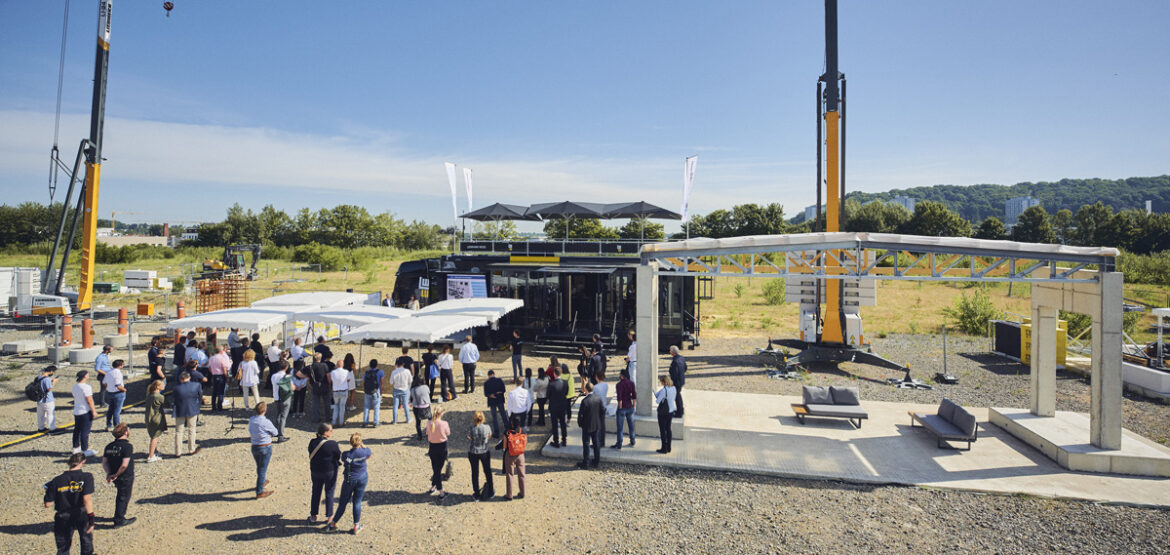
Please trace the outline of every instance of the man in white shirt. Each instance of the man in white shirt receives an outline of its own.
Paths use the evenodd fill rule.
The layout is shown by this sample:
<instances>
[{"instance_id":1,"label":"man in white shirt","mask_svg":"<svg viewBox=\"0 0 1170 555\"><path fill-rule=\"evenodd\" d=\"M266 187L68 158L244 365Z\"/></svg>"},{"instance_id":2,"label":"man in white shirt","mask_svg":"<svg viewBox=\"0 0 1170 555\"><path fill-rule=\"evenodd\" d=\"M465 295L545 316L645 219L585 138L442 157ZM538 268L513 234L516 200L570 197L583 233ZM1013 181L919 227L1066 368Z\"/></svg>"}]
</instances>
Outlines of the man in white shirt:
<instances>
[{"instance_id":1,"label":"man in white shirt","mask_svg":"<svg viewBox=\"0 0 1170 555\"><path fill-rule=\"evenodd\" d=\"M106 429L111 429L115 426L120 423L120 417L126 396L126 391L122 369L124 362L120 359L113 361L103 380L103 384L107 393L107 397L108 405L106 419Z\"/></svg>"},{"instance_id":2,"label":"man in white shirt","mask_svg":"<svg viewBox=\"0 0 1170 555\"><path fill-rule=\"evenodd\" d=\"M266 355L270 364L274 364L279 362L282 350L279 346L279 340L274 338L266 352Z\"/></svg>"},{"instance_id":3,"label":"man in white shirt","mask_svg":"<svg viewBox=\"0 0 1170 555\"><path fill-rule=\"evenodd\" d=\"M409 405L409 395L412 379L412 373L399 362L396 366L395 370L391 372L390 379L393 390L393 411L392 424L396 424L399 405L406 414L406 423L412 423Z\"/></svg>"},{"instance_id":4,"label":"man in white shirt","mask_svg":"<svg viewBox=\"0 0 1170 555\"><path fill-rule=\"evenodd\" d=\"M332 385L333 407L333 423L334 427L343 427L345 420L346 403L349 393L348 379L349 373L345 368L338 366L329 372L328 379Z\"/></svg>"},{"instance_id":5,"label":"man in white shirt","mask_svg":"<svg viewBox=\"0 0 1170 555\"><path fill-rule=\"evenodd\" d=\"M461 364L464 376L464 388L462 394L473 393L475 389L475 375L476 365L480 357L479 349L472 341L472 336L468 334L465 338L465 344L461 347L459 355L459 360Z\"/></svg>"},{"instance_id":6,"label":"man in white shirt","mask_svg":"<svg viewBox=\"0 0 1170 555\"><path fill-rule=\"evenodd\" d=\"M517 378L513 380L514 388L506 395L505 406L511 424L510 428L518 428L525 425L527 421L527 415L532 405L532 397L529 391L523 387L520 379Z\"/></svg>"},{"instance_id":7,"label":"man in white shirt","mask_svg":"<svg viewBox=\"0 0 1170 555\"><path fill-rule=\"evenodd\" d=\"M635 331L631 330L628 333L630 344L626 358L627 366L627 370L630 376L630 380L636 384L636 370L637 348Z\"/></svg>"}]
</instances>

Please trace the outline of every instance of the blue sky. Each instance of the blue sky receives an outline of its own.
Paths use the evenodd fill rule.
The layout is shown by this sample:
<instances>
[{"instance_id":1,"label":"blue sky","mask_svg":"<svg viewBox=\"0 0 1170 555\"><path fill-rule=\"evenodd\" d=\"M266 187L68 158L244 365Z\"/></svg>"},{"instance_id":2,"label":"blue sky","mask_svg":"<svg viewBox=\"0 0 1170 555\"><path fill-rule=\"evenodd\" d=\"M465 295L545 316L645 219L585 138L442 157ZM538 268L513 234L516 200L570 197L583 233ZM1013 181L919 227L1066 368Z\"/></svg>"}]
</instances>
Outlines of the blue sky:
<instances>
[{"instance_id":1,"label":"blue sky","mask_svg":"<svg viewBox=\"0 0 1170 555\"><path fill-rule=\"evenodd\" d=\"M114 11L100 211L141 212L118 219L158 222L220 220L231 201L257 209L268 203L287 210L351 203L446 225L453 219L443 161L473 168L475 207L497 201L524 204L568 199L608 202L644 200L678 210L684 157L699 154L691 212L703 213L745 202L781 202L790 216L814 201L815 80L823 68L823 2L306 2L179 0L169 19L157 1L119 0ZM997 1L970 2L868 2L841 0L841 68L848 76L848 188L871 191L932 184L1008 183L1076 177L1120 178L1170 173L1170 106L1162 99L1169 88L1169 2ZM45 201L64 0L0 0L0 202ZM97 0L72 0L60 144L68 159L88 129ZM466 207L460 171L460 211Z\"/></svg>"}]
</instances>

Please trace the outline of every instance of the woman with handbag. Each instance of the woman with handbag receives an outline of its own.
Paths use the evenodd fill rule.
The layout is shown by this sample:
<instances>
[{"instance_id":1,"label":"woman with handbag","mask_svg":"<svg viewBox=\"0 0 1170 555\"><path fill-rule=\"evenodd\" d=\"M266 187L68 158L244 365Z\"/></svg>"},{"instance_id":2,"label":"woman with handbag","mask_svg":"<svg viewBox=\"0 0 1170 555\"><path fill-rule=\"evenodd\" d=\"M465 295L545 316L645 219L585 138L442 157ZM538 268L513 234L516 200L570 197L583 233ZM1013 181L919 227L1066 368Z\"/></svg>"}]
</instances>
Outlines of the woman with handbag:
<instances>
[{"instance_id":1,"label":"woman with handbag","mask_svg":"<svg viewBox=\"0 0 1170 555\"><path fill-rule=\"evenodd\" d=\"M341 455L341 461L344 466L343 474L344 479L336 513L327 521L326 529L330 531L337 531L336 521L342 517L346 509L346 505L352 500L354 525L351 532L356 535L360 531L361 505L368 482L367 461L372 455L371 449L365 447L360 433L353 433L350 439L351 449Z\"/></svg>"},{"instance_id":2,"label":"woman with handbag","mask_svg":"<svg viewBox=\"0 0 1170 555\"><path fill-rule=\"evenodd\" d=\"M428 455L431 461L432 472L430 493L438 493L441 500L447 495L443 488L442 483L445 478L444 473L444 463L448 464L448 446L447 442L450 432L449 424L442 419L445 411L442 406L432 408L432 417L427 425L427 435L429 442Z\"/></svg>"},{"instance_id":3,"label":"woman with handbag","mask_svg":"<svg viewBox=\"0 0 1170 555\"><path fill-rule=\"evenodd\" d=\"M145 401L145 423L150 440L148 453L147 462L156 462L162 459L156 455L157 446L160 436L168 429L163 408L165 399L161 392L165 385L165 381L156 379L149 384Z\"/></svg>"},{"instance_id":4,"label":"woman with handbag","mask_svg":"<svg viewBox=\"0 0 1170 555\"><path fill-rule=\"evenodd\" d=\"M430 408L431 398L430 388L425 384L421 376L416 376L413 381L410 396L410 405L414 413L415 419L417 440L422 441L424 437L422 430L422 422L431 418Z\"/></svg>"},{"instance_id":5,"label":"woman with handbag","mask_svg":"<svg viewBox=\"0 0 1170 555\"><path fill-rule=\"evenodd\" d=\"M329 423L321 423L318 427L316 437L310 441L308 448L312 487L309 522L316 523L322 492L324 492L325 514L327 520L332 520L334 505L334 494L338 467L341 462L341 452L337 442L331 440L333 429Z\"/></svg>"}]
</instances>

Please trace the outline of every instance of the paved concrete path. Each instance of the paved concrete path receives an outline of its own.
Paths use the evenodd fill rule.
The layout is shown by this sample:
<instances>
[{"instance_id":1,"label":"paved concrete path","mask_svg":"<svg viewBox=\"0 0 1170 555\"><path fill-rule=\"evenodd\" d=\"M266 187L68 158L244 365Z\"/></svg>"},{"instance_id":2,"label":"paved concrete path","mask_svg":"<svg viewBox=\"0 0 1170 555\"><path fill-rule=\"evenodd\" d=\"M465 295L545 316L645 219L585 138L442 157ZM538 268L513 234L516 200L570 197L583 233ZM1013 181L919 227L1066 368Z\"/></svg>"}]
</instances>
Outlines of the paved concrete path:
<instances>
[{"instance_id":1,"label":"paved concrete path","mask_svg":"<svg viewBox=\"0 0 1170 555\"><path fill-rule=\"evenodd\" d=\"M920 428L911 428L907 410L933 413L938 406L862 401L870 416L859 430L843 419L806 418L806 425L799 424L790 407L799 397L686 390L687 440L675 442L671 454L658 455L659 442L651 437L637 443L636 448L608 449L616 438L610 429L601 460L713 470L730 470L794 478L831 479L855 482L896 484L1003 493L1022 493L1032 495L1151 506L1170 507L1170 479L1073 472L1065 470L1036 450L989 423L987 408L968 408L979 420L979 438L969 452L937 448L934 437ZM546 445L542 451L546 456L581 459L580 431L571 423L569 446L555 449Z\"/></svg>"}]
</instances>

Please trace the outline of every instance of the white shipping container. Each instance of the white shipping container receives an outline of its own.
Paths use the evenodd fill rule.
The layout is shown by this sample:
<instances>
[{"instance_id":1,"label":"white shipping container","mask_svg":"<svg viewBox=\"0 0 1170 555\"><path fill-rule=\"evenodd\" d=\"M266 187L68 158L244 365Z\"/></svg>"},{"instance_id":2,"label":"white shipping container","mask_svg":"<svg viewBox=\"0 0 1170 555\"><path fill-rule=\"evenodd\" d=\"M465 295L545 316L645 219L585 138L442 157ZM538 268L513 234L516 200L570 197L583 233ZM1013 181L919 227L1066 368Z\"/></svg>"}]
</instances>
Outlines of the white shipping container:
<instances>
[{"instance_id":1,"label":"white shipping container","mask_svg":"<svg viewBox=\"0 0 1170 555\"><path fill-rule=\"evenodd\" d=\"M0 267L0 311L7 311L9 308L9 297L14 295L13 293L14 289L15 269L10 267Z\"/></svg>"},{"instance_id":2,"label":"white shipping container","mask_svg":"<svg viewBox=\"0 0 1170 555\"><path fill-rule=\"evenodd\" d=\"M41 276L41 269L37 268L15 268L15 296L22 296L40 294Z\"/></svg>"},{"instance_id":3,"label":"white shipping container","mask_svg":"<svg viewBox=\"0 0 1170 555\"><path fill-rule=\"evenodd\" d=\"M124 280L152 280L157 278L157 271L131 270L124 270Z\"/></svg>"}]
</instances>

